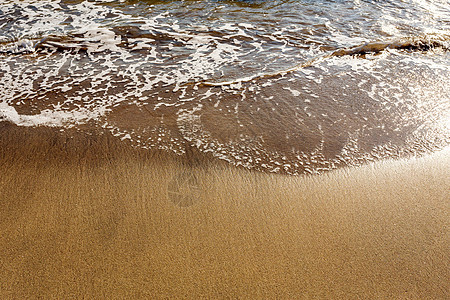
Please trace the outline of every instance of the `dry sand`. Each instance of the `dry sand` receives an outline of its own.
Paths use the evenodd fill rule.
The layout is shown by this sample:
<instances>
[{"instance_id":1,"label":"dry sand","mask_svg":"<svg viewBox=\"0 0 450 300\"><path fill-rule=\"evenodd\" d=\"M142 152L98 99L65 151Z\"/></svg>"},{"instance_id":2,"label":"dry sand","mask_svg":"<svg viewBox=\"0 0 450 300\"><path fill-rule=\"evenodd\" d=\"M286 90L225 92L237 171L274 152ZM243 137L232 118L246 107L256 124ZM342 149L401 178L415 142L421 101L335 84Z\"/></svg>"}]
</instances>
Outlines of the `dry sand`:
<instances>
[{"instance_id":1,"label":"dry sand","mask_svg":"<svg viewBox=\"0 0 450 300\"><path fill-rule=\"evenodd\" d=\"M3 122L0 126L0 299L54 298L119 299L156 298L331 299L448 299L450 286L449 193L449 148L424 158L381 162L358 168L338 170L324 175L293 177L259 173L236 168L192 152L187 158L134 149L106 135L60 132L47 128L19 128Z\"/></svg>"}]
</instances>

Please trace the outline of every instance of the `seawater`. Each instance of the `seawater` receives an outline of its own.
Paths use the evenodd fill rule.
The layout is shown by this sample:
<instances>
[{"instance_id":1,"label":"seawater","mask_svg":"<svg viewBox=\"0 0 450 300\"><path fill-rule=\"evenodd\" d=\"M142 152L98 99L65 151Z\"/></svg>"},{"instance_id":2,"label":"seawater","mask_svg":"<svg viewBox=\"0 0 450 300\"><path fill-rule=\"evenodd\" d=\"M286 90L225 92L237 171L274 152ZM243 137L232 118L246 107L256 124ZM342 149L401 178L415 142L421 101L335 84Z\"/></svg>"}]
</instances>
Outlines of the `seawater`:
<instances>
[{"instance_id":1,"label":"seawater","mask_svg":"<svg viewBox=\"0 0 450 300\"><path fill-rule=\"evenodd\" d=\"M21 126L47 126L108 131L138 147L171 151L181 155L191 147L235 165L263 171L291 174L317 173L343 166L357 165L380 159L413 155L440 149L448 145L450 140L450 2L437 0L345 1L163 1L3 0L0 5L0 122L12 122Z\"/></svg>"}]
</instances>

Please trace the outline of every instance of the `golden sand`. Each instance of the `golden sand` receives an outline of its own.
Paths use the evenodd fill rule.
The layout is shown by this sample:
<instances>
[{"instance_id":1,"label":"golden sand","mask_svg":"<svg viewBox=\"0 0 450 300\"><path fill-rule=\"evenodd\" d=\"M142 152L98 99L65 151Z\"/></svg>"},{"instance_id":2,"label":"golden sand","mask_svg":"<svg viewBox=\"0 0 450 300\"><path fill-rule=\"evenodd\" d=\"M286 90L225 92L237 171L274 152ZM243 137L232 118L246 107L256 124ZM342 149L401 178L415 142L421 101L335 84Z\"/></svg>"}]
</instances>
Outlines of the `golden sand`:
<instances>
[{"instance_id":1,"label":"golden sand","mask_svg":"<svg viewBox=\"0 0 450 300\"><path fill-rule=\"evenodd\" d=\"M259 173L236 168L192 152L187 158L134 149L106 135L60 132L47 128L20 128L0 122L0 299L55 298L118 299L159 298L327 299L448 299L450 287L449 192L449 149L424 158L380 162L363 167L338 170L324 175L293 177Z\"/></svg>"}]
</instances>

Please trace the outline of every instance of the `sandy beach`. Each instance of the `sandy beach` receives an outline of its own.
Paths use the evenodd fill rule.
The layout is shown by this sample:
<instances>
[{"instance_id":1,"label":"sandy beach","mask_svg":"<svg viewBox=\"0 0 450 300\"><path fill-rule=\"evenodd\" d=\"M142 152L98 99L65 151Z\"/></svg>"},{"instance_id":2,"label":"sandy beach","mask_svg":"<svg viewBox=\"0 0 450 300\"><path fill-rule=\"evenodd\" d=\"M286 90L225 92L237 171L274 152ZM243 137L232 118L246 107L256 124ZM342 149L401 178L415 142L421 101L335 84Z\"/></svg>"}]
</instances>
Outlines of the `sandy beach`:
<instances>
[{"instance_id":1,"label":"sandy beach","mask_svg":"<svg viewBox=\"0 0 450 300\"><path fill-rule=\"evenodd\" d=\"M230 166L194 152L185 157L135 149L108 135L44 128L22 128L2 122L0 128L0 298L5 299L80 299L196 298L285 299L445 299L449 297L449 185L449 149L421 158L379 162L354 169L341 169L318 176L283 176L250 171Z\"/></svg>"},{"instance_id":2,"label":"sandy beach","mask_svg":"<svg viewBox=\"0 0 450 300\"><path fill-rule=\"evenodd\" d=\"M417 299L450 299L450 1L422 0L418 1L238 0L228 1L78 0L0 0L0 299Z\"/></svg>"}]
</instances>

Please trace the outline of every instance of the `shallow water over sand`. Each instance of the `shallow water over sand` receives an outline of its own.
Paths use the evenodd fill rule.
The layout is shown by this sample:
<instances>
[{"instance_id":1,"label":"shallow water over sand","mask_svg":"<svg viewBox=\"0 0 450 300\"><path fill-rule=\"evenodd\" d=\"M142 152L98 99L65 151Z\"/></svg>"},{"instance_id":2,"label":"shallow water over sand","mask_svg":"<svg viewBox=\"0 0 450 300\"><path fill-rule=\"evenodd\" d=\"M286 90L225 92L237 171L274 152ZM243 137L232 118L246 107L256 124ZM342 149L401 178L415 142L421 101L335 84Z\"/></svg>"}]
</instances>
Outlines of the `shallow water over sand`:
<instances>
[{"instance_id":1,"label":"shallow water over sand","mask_svg":"<svg viewBox=\"0 0 450 300\"><path fill-rule=\"evenodd\" d=\"M182 154L192 147L233 164L259 170L291 174L316 173L347 165L356 165L379 159L412 155L439 149L449 144L450 94L450 7L448 1L162 1L29 1L3 1L0 8L0 119L24 126L76 127L81 130L94 127L111 132L119 138L129 140L136 146L151 149L164 149Z\"/></svg>"}]
</instances>

